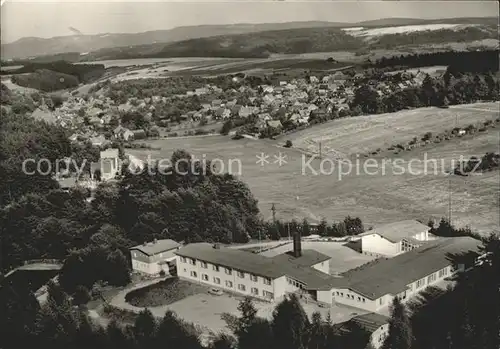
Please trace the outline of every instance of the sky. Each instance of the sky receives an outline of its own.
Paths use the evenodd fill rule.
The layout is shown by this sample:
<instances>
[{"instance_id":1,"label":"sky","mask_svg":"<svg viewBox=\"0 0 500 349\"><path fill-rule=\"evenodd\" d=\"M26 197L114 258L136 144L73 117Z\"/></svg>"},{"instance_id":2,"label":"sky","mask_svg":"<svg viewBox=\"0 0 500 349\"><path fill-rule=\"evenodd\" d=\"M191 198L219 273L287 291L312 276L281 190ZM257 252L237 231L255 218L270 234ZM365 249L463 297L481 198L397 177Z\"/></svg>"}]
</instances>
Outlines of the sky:
<instances>
[{"instance_id":1,"label":"sky","mask_svg":"<svg viewBox=\"0 0 500 349\"><path fill-rule=\"evenodd\" d=\"M164 29L170 29L174 27L207 24L264 23L299 21L310 21L353 22L391 17L434 18L498 16L498 3L494 1L370 1L340 1L336 0L320 1L304 0L300 2L266 0L256 1L235 0L228 2L206 0L195 2L179 0L175 2L162 0L137 2L109 0L105 1L79 1L61 0L52 2L32 0L2 0L1 17L1 37L2 43L12 42L20 38L33 36L46 38L57 36L74 34L75 30L85 34L114 33L130 33Z\"/></svg>"}]
</instances>

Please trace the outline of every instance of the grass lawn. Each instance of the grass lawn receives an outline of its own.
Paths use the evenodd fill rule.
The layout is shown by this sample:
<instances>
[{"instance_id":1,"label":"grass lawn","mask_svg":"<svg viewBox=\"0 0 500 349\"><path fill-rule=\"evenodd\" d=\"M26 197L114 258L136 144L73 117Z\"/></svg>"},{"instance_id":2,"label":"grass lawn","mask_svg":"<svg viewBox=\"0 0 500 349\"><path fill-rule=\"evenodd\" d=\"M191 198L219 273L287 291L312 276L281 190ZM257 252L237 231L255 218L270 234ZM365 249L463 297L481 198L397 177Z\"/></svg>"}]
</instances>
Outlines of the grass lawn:
<instances>
[{"instance_id":1,"label":"grass lawn","mask_svg":"<svg viewBox=\"0 0 500 349\"><path fill-rule=\"evenodd\" d=\"M175 278L169 278L164 281L139 289L129 292L125 298L127 302L136 307L154 307L168 305L190 296L202 293L206 293L208 291L208 287L202 285L189 282Z\"/></svg>"},{"instance_id":2,"label":"grass lawn","mask_svg":"<svg viewBox=\"0 0 500 349\"><path fill-rule=\"evenodd\" d=\"M429 131L437 132L439 128L454 128L455 112L460 112L459 123L468 125L474 120L497 118L493 103L444 109L407 111L398 113L338 120L311 128L277 141L243 139L236 141L224 136L160 140L145 142L162 150L131 149L126 152L143 159L150 155L152 159L169 158L175 149L186 149L198 158L219 159L224 163L227 171L229 160L239 159L241 164L240 178L247 183L257 199L264 219L272 219L271 205L276 204L276 218L318 221L323 217L330 221L340 221L348 215L361 217L366 227L408 219L419 219L425 221L431 218L439 219L448 214L448 177L441 174L416 175L409 173L398 175L389 171L385 173L352 173L339 179L336 171L331 175L316 175L308 170L303 172L303 152L295 148L301 145L301 140L329 137L328 143L332 148L348 154L367 149L375 149L402 139L406 140ZM498 206L499 171L494 171L481 176L461 177L455 176L451 178L453 224L466 225L483 233L499 228ZM423 159L424 155L446 161L472 155L483 155L488 151L498 151L499 134L497 128L486 132L435 144L398 154L406 164L414 158ZM256 163L257 156L263 152L267 154L269 163L262 166ZM280 151L285 154L287 163L280 166L273 161ZM294 147L287 149L276 147L283 144L286 139L292 139ZM319 169L320 161L315 159L312 163L313 169ZM238 164L233 162L232 173L238 175ZM388 153L387 157L394 157L393 153ZM328 128L330 133L322 131Z\"/></svg>"}]
</instances>

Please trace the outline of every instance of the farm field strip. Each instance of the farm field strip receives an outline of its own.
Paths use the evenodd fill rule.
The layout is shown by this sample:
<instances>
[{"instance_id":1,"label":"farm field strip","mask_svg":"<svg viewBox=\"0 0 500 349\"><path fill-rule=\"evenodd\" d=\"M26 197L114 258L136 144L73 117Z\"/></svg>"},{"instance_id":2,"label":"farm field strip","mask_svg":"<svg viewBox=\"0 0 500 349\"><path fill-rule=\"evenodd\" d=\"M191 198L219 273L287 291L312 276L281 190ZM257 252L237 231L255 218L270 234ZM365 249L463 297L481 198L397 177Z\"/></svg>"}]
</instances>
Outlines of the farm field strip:
<instances>
[{"instance_id":1,"label":"farm field strip","mask_svg":"<svg viewBox=\"0 0 500 349\"><path fill-rule=\"evenodd\" d=\"M449 130L456 126L461 127L498 118L499 103L479 103L475 105L468 105L454 106L448 109L432 108L423 108L384 114L363 116L334 120L324 124L314 126L287 136L293 143L294 147L318 153L319 149L319 141L325 149L332 149L333 152L346 154L348 156L372 151L378 148L383 149L396 144L408 142L414 137L421 137L428 132L437 133Z\"/></svg>"}]
</instances>

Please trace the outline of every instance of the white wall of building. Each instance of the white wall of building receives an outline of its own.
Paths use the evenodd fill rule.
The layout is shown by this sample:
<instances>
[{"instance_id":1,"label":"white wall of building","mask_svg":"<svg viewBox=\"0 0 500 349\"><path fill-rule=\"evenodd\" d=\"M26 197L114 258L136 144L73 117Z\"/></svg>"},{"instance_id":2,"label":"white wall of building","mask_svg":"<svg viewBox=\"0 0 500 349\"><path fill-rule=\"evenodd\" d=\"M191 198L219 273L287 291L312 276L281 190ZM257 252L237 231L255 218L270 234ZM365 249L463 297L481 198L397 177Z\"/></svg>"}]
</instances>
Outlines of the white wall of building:
<instances>
[{"instance_id":1,"label":"white wall of building","mask_svg":"<svg viewBox=\"0 0 500 349\"><path fill-rule=\"evenodd\" d=\"M332 300L338 303L353 307L364 309L370 311L374 311L377 309L375 301L372 300L349 289L333 289L331 292L331 296Z\"/></svg>"},{"instance_id":2,"label":"white wall of building","mask_svg":"<svg viewBox=\"0 0 500 349\"><path fill-rule=\"evenodd\" d=\"M387 307L391 304L395 296L398 296L405 302L422 291L428 286L434 285L453 274L453 266L448 266L408 285L408 289L405 291L397 295L387 294L377 299L373 300L370 299L349 289L340 289L335 288L330 291L318 291L317 296L319 301L331 304L332 300L337 303L370 311L375 312Z\"/></svg>"},{"instance_id":3,"label":"white wall of building","mask_svg":"<svg viewBox=\"0 0 500 349\"><path fill-rule=\"evenodd\" d=\"M317 301L320 302L328 304L332 304L332 291L330 290L326 290L328 291L317 291Z\"/></svg>"},{"instance_id":4,"label":"white wall of building","mask_svg":"<svg viewBox=\"0 0 500 349\"><path fill-rule=\"evenodd\" d=\"M159 274L161 270L165 271L168 274L169 269L167 264L161 264L158 262L170 261L174 261L175 259L171 252L160 253L152 256L149 256L138 250L133 249L129 252L131 253L132 269L136 271L150 275L155 275Z\"/></svg>"},{"instance_id":5,"label":"white wall of building","mask_svg":"<svg viewBox=\"0 0 500 349\"><path fill-rule=\"evenodd\" d=\"M407 284L408 289L404 292L402 292L398 295L404 303L422 291L429 286L433 286L447 277L451 276L453 272L453 266L448 266L440 270L430 274L427 276L408 285ZM395 295L388 294L376 300L376 310L389 306L393 300Z\"/></svg>"},{"instance_id":6,"label":"white wall of building","mask_svg":"<svg viewBox=\"0 0 500 349\"><path fill-rule=\"evenodd\" d=\"M132 259L132 270L147 274L152 275L156 274L160 272L160 268L157 262L150 263L134 259Z\"/></svg>"},{"instance_id":7,"label":"white wall of building","mask_svg":"<svg viewBox=\"0 0 500 349\"><path fill-rule=\"evenodd\" d=\"M287 282L285 276L273 280L245 272L240 273L236 270L215 265L198 260L176 256L176 263L177 273L179 277L195 282L199 282L228 291L263 299L268 300L278 299L285 294Z\"/></svg>"},{"instance_id":8,"label":"white wall of building","mask_svg":"<svg viewBox=\"0 0 500 349\"><path fill-rule=\"evenodd\" d=\"M373 233L375 234L370 234L362 237L362 253L371 253L379 255L388 256L395 256L401 252L401 242L394 243L377 234Z\"/></svg>"},{"instance_id":9,"label":"white wall of building","mask_svg":"<svg viewBox=\"0 0 500 349\"><path fill-rule=\"evenodd\" d=\"M413 236L414 239L421 241L427 241L432 239L430 232L429 234L430 227L429 230L424 231Z\"/></svg>"},{"instance_id":10,"label":"white wall of building","mask_svg":"<svg viewBox=\"0 0 500 349\"><path fill-rule=\"evenodd\" d=\"M313 268L318 270L324 273L329 274L329 260L327 260L312 266Z\"/></svg>"},{"instance_id":11,"label":"white wall of building","mask_svg":"<svg viewBox=\"0 0 500 349\"><path fill-rule=\"evenodd\" d=\"M370 338L370 342L373 348L377 349L381 348L384 342L384 341L388 334L389 324L385 324L381 326L371 334Z\"/></svg>"}]
</instances>

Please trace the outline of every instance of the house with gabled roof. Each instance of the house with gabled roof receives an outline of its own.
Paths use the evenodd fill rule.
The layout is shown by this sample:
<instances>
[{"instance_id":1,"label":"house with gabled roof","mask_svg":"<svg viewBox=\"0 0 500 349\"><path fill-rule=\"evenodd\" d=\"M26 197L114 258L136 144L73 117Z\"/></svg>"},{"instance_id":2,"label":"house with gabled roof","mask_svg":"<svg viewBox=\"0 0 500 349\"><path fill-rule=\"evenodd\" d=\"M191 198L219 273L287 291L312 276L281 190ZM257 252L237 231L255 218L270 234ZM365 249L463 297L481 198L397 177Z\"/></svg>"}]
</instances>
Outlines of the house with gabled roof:
<instances>
[{"instance_id":1,"label":"house with gabled roof","mask_svg":"<svg viewBox=\"0 0 500 349\"><path fill-rule=\"evenodd\" d=\"M146 242L140 245L129 248L132 264L132 269L137 272L149 275L159 275L162 271L167 275L174 274L176 257L175 253L182 245L170 239L165 239L159 240L155 239L151 242Z\"/></svg>"},{"instance_id":2,"label":"house with gabled roof","mask_svg":"<svg viewBox=\"0 0 500 349\"><path fill-rule=\"evenodd\" d=\"M420 246L426 242L435 240L437 238L430 233L430 227L414 220L406 220L379 226L355 237L361 240L362 253L381 256L394 256Z\"/></svg>"}]
</instances>

